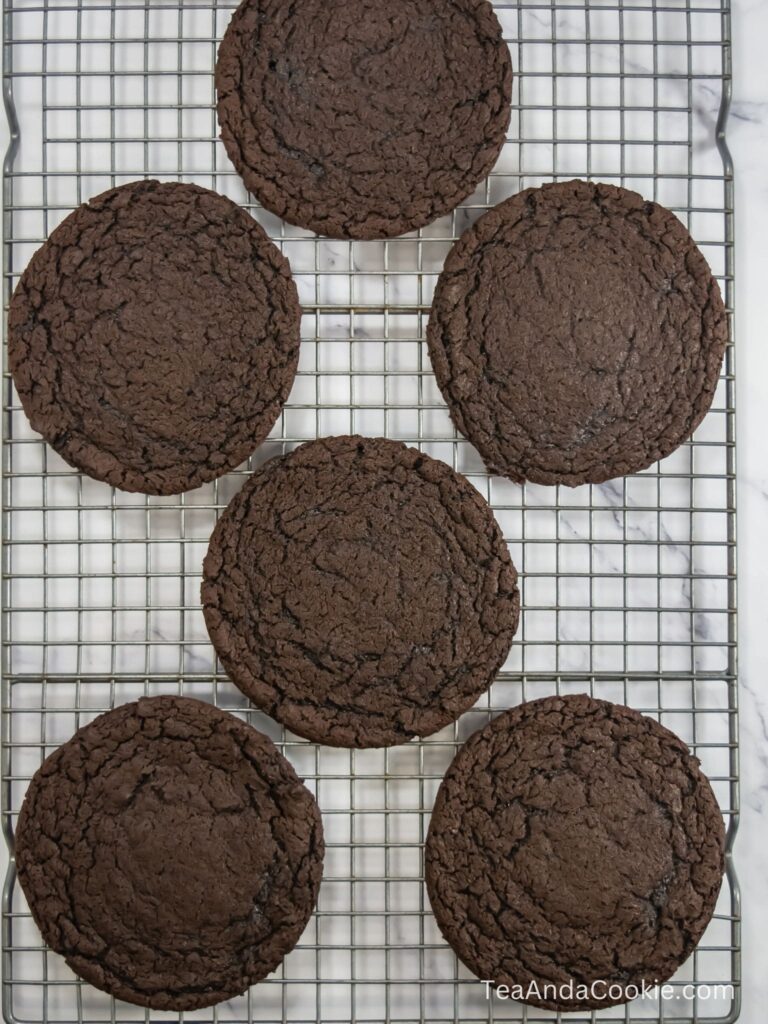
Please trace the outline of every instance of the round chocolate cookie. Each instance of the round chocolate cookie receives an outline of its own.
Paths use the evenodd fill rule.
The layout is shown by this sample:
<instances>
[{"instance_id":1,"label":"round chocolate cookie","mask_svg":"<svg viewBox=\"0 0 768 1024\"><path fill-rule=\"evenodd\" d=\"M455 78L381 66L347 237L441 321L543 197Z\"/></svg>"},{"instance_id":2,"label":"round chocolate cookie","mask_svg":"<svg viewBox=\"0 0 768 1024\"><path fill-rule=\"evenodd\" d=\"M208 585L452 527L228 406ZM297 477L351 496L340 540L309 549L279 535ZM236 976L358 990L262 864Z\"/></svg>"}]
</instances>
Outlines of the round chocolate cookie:
<instances>
[{"instance_id":1,"label":"round chocolate cookie","mask_svg":"<svg viewBox=\"0 0 768 1024\"><path fill-rule=\"evenodd\" d=\"M472 736L456 756L438 792L426 845L426 881L432 907L441 931L464 964L479 977L510 988L513 997L544 1008L565 1011L597 1009L629 1001L644 981L651 987L668 979L693 951L714 912L724 869L724 825L713 791L684 742L655 721L627 708L581 695L538 700L507 711Z\"/></svg>"},{"instance_id":2,"label":"round chocolate cookie","mask_svg":"<svg viewBox=\"0 0 768 1024\"><path fill-rule=\"evenodd\" d=\"M230 22L219 51L215 77L222 141L247 188L269 209L289 222L327 236L358 239L384 238L412 231L455 209L489 173L502 148L510 118L512 75L510 56L491 4L483 0L330 0L243 0Z\"/></svg>"},{"instance_id":3,"label":"round chocolate cookie","mask_svg":"<svg viewBox=\"0 0 768 1024\"><path fill-rule=\"evenodd\" d=\"M519 481L575 486L638 472L671 453L691 435L711 406L727 342L727 319L717 282L684 226L672 213L632 192L607 185L575 181L525 191L489 211L460 240L449 255L436 290L428 332L429 349L437 380L458 430L476 446L490 470Z\"/></svg>"},{"instance_id":4,"label":"round chocolate cookie","mask_svg":"<svg viewBox=\"0 0 768 1024\"><path fill-rule=\"evenodd\" d=\"M238 995L273 971L298 940L313 911L320 882L324 850L321 819L315 801L270 740L235 717L197 700L157 696L119 707L84 727L45 761L32 780L20 813L16 835L18 877L42 937L83 979L123 1000L158 1010L194 1010Z\"/></svg>"},{"instance_id":5,"label":"round chocolate cookie","mask_svg":"<svg viewBox=\"0 0 768 1024\"><path fill-rule=\"evenodd\" d=\"M22 274L9 309L9 364L21 402L32 425L67 462L91 476L127 491L171 495L191 489L234 468L249 456L272 428L290 391L298 362L300 310L288 263L247 212L222 196L190 184L162 183L149 180L117 187L81 206L56 228Z\"/></svg>"},{"instance_id":6,"label":"round chocolate cookie","mask_svg":"<svg viewBox=\"0 0 768 1024\"><path fill-rule=\"evenodd\" d=\"M445 464L397 442L356 436L317 440L263 466L232 501L214 531L204 566L202 600L210 637L229 676L252 701L297 734L328 745L352 747L389 746L438 731L471 706L489 686L509 651L520 611L516 574L492 511L474 488Z\"/></svg>"}]
</instances>

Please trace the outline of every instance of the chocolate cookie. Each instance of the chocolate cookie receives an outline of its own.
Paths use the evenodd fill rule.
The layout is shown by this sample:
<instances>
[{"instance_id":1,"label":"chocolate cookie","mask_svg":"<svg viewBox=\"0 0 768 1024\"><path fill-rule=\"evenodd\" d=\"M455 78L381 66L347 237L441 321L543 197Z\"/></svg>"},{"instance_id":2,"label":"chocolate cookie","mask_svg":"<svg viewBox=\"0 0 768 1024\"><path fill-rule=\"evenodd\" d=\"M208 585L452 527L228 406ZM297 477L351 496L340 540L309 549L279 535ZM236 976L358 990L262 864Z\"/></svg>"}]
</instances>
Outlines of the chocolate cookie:
<instances>
[{"instance_id":1,"label":"chocolate cookie","mask_svg":"<svg viewBox=\"0 0 768 1024\"><path fill-rule=\"evenodd\" d=\"M210 637L229 676L252 701L297 734L330 745L353 747L389 746L438 731L470 707L490 685L509 649L518 621L519 601L515 571L493 513L473 487L446 465L394 441L339 437L311 442L261 468L232 501L214 531L204 566L202 601Z\"/></svg>"},{"instance_id":2,"label":"chocolate cookie","mask_svg":"<svg viewBox=\"0 0 768 1024\"><path fill-rule=\"evenodd\" d=\"M671 453L691 435L711 406L727 342L727 320L717 281L685 228L672 213L632 192L606 185L575 181L525 191L489 211L460 240L449 255L437 286L428 333L429 349L437 380L458 430L476 446L490 470L519 481L576 486L637 472Z\"/></svg>"},{"instance_id":3,"label":"chocolate cookie","mask_svg":"<svg viewBox=\"0 0 768 1024\"><path fill-rule=\"evenodd\" d=\"M167 495L189 490L236 467L250 455L272 428L290 391L298 361L300 310L288 263L247 213L224 197L193 185L139 181L113 189L80 207L56 228L22 275L9 309L9 364L22 405L32 425L67 462L91 476L128 491Z\"/></svg>"},{"instance_id":4,"label":"chocolate cookie","mask_svg":"<svg viewBox=\"0 0 768 1024\"><path fill-rule=\"evenodd\" d=\"M158 1010L190 1011L240 994L270 973L296 944L311 915L319 888L324 851L321 818L315 801L270 740L235 717L197 700L157 696L119 707L84 727L45 761L32 780L20 813L16 835L17 874L34 918L48 944L85 980L121 999Z\"/></svg>"},{"instance_id":5,"label":"chocolate cookie","mask_svg":"<svg viewBox=\"0 0 768 1024\"><path fill-rule=\"evenodd\" d=\"M684 743L658 723L630 709L582 696L541 699L504 713L472 737L457 754L438 792L426 845L426 879L431 904L442 933L464 963L480 978L511 987L515 995L534 1005L562 1011L597 1009L628 1001L644 980L650 987L669 978L697 945L714 911L724 868L723 819L710 785Z\"/></svg>"},{"instance_id":6,"label":"chocolate cookie","mask_svg":"<svg viewBox=\"0 0 768 1024\"><path fill-rule=\"evenodd\" d=\"M510 118L512 75L510 56L491 4L481 0L306 0L242 0L221 43L215 75L221 136L228 154L249 189L265 207L291 223L331 237L362 239L390 237L417 229L454 209L487 176L502 148Z\"/></svg>"}]
</instances>

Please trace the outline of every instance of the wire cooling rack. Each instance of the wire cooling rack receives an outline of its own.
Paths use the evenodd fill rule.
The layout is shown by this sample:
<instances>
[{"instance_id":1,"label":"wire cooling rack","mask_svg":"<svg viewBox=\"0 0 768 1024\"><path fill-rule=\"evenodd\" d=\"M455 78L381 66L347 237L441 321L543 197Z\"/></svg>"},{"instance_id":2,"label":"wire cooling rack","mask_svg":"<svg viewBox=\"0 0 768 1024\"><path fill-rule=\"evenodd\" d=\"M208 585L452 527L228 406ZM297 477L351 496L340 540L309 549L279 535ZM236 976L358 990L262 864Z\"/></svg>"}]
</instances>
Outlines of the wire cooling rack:
<instances>
[{"instance_id":1,"label":"wire cooling rack","mask_svg":"<svg viewBox=\"0 0 768 1024\"><path fill-rule=\"evenodd\" d=\"M729 309L733 299L732 178L724 132L731 85L728 0L527 0L494 4L511 48L516 76L510 136L493 175L458 211L415 234L385 242L342 242L316 238L253 206L216 138L212 67L233 3L196 0L4 0L4 92L13 139L4 170L4 300L33 252L75 205L112 186L144 176L193 181L228 195L251 210L291 260L304 308L300 371L284 414L254 464L316 436L352 431L409 441L464 472L492 504L522 575L524 613L517 643L489 695L451 729L392 750L340 751L302 742L252 710L216 664L198 604L201 563L215 519L252 467L178 498L127 495L75 473L31 431L6 373L4 377L3 827L11 850L14 823L28 780L43 757L99 712L143 694L181 693L206 699L247 718L274 738L320 798L329 845L318 909L300 944L274 976L240 999L185 1018L226 1022L458 1022L555 1019L555 1015L494 999L457 961L435 927L422 881L422 848L435 791L460 742L502 708L555 692L590 692L654 715L692 744L713 782L733 840L738 815L735 616L734 362L730 348L712 410L690 444L640 476L576 489L521 486L487 475L473 447L456 436L435 383L422 338L435 281L452 241L487 208L524 187L580 175L624 185L672 208L690 228L720 279ZM3 904L3 1008L6 1022L106 1022L173 1018L130 1007L78 982L60 958L44 949L10 866ZM675 977L674 999L648 999L569 1021L735 1021L739 1005L739 899L731 861L715 918L697 952Z\"/></svg>"}]
</instances>

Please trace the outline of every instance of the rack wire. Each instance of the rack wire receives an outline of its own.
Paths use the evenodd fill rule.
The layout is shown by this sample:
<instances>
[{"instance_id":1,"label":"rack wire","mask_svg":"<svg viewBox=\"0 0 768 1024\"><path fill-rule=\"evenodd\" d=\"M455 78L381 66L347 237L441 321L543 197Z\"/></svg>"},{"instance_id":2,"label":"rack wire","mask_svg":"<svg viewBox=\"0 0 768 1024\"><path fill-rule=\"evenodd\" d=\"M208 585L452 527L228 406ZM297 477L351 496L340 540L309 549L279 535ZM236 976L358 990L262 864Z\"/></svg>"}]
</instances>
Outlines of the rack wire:
<instances>
[{"instance_id":1,"label":"rack wire","mask_svg":"<svg viewBox=\"0 0 768 1024\"><path fill-rule=\"evenodd\" d=\"M277 427L247 467L186 495L163 499L122 493L75 473L30 430L3 364L3 554L2 825L10 850L22 794L43 757L99 712L143 694L182 693L215 702L270 734L316 793L324 814L328 850L318 909L300 944L272 977L238 1000L184 1018L228 1022L458 1022L556 1019L556 1015L495 999L458 962L437 931L422 884L422 850L435 791L460 742L502 708L555 692L590 692L656 716L690 743L714 783L728 826L728 872L715 917L698 950L674 978L674 996L567 1018L587 1021L732 1022L740 1012L739 893L730 855L738 817L736 658L734 352L729 348L712 410L692 441L659 465L635 477L575 489L520 486L487 474L474 448L456 435L434 381L423 339L434 283L453 240L488 207L527 186L581 176L622 184L668 206L688 225L721 282L728 309L733 310L733 180L725 138L731 68L729 0L524 0L495 3L517 72L510 135L494 173L458 211L413 235L384 242L334 242L286 225L251 202L217 139L212 72L216 49L235 4L227 0L3 0L4 98L13 139L4 166L4 301L33 252L73 207L104 189L140 177L193 181L228 195L253 212L291 261L303 305L301 360L295 387ZM215 519L255 465L309 438L348 431L401 438L466 473L492 505L522 574L524 613L518 641L490 693L455 725L428 739L390 750L338 751L301 741L252 709L217 666L198 605L201 562ZM107 1022L174 1018L117 1002L74 978L61 959L43 948L10 862L3 899L3 1013L7 1022Z\"/></svg>"}]
</instances>

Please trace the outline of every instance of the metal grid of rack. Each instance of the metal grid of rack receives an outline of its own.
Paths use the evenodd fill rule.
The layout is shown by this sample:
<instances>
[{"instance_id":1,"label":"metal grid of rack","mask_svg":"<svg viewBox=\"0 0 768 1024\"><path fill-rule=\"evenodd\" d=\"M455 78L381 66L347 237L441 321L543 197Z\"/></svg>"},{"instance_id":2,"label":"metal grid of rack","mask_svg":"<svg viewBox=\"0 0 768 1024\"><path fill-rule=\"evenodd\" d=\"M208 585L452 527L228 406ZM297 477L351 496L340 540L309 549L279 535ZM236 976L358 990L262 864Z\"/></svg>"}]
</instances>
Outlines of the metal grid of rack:
<instances>
[{"instance_id":1,"label":"metal grid of rack","mask_svg":"<svg viewBox=\"0 0 768 1024\"><path fill-rule=\"evenodd\" d=\"M489 695L455 725L428 739L388 750L340 751L300 741L249 707L215 662L198 604L201 563L212 525L253 465L189 494L166 499L126 494L76 474L30 430L6 371L3 378L3 829L9 844L26 784L44 756L104 709L144 694L181 693L217 702L270 734L319 797L329 846L318 909L300 944L275 975L242 998L185 1018L226 1022L455 1022L556 1019L556 1015L486 997L484 987L461 966L438 934L422 884L422 848L435 791L460 742L498 711L523 700L558 692L590 692L656 716L690 743L712 779L734 841L738 813L735 594L734 358L730 347L712 410L693 441L640 476L574 489L516 485L488 475L474 449L455 434L431 372L423 338L435 280L453 240L487 208L524 187L587 176L627 186L673 209L691 230L720 280L729 310L733 299L733 185L725 134L730 85L729 0L523 0L494 3L512 52L516 78L510 135L494 173L459 210L417 233L381 243L322 240L285 224L251 203L216 137L212 67L234 0L4 0L4 93L12 136L4 180L4 301L36 248L75 205L109 187L140 177L193 181L228 195L251 210L291 261L304 309L299 375L284 414L252 465L316 436L352 431L411 442L466 474L492 504L522 575L523 617L517 641ZM3 1010L6 1022L106 1022L169 1018L117 1002L81 982L42 945L10 866L3 901ZM674 978L674 998L645 1000L568 1020L734 1022L739 1008L739 895L731 859L716 915L698 950Z\"/></svg>"}]
</instances>

